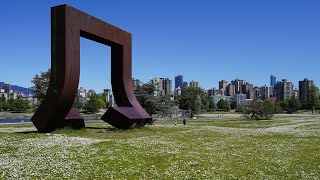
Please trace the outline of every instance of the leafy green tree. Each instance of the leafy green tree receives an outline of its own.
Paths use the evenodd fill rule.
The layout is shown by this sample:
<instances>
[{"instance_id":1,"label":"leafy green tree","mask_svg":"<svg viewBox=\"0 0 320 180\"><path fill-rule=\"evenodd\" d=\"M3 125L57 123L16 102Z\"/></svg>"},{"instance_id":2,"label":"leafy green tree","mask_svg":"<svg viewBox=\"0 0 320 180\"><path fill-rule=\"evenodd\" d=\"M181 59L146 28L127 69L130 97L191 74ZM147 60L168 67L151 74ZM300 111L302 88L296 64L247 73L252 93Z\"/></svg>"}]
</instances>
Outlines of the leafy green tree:
<instances>
[{"instance_id":1,"label":"leafy green tree","mask_svg":"<svg viewBox=\"0 0 320 180\"><path fill-rule=\"evenodd\" d=\"M292 113L296 113L297 111L301 109L302 105L300 101L299 100L295 98L291 98L288 102L288 104L287 113L292 114Z\"/></svg>"},{"instance_id":2,"label":"leafy green tree","mask_svg":"<svg viewBox=\"0 0 320 180\"><path fill-rule=\"evenodd\" d=\"M286 99L278 102L280 102L280 105L283 110L288 112L289 105L289 101L290 100Z\"/></svg>"},{"instance_id":3,"label":"leafy green tree","mask_svg":"<svg viewBox=\"0 0 320 180\"><path fill-rule=\"evenodd\" d=\"M230 106L229 102L223 99L220 99L217 104L217 108L223 111L230 111Z\"/></svg>"},{"instance_id":4,"label":"leafy green tree","mask_svg":"<svg viewBox=\"0 0 320 180\"><path fill-rule=\"evenodd\" d=\"M157 112L157 110L160 103L159 97L155 97L154 94L155 86L152 84L143 84L143 85L138 87L135 89L135 93L136 97L140 104L146 111L149 115L156 114Z\"/></svg>"},{"instance_id":5,"label":"leafy green tree","mask_svg":"<svg viewBox=\"0 0 320 180\"><path fill-rule=\"evenodd\" d=\"M158 108L158 114L162 114L164 116L170 115L172 111L171 110L173 106L175 106L174 100L173 102L170 97L171 96L166 95L164 96L160 96L160 108Z\"/></svg>"},{"instance_id":6,"label":"leafy green tree","mask_svg":"<svg viewBox=\"0 0 320 180\"><path fill-rule=\"evenodd\" d=\"M316 86L315 85L311 85L310 90L307 96L308 100L309 109L312 111L312 115L313 114L316 107L319 101L318 96L319 93Z\"/></svg>"},{"instance_id":7,"label":"leafy green tree","mask_svg":"<svg viewBox=\"0 0 320 180\"><path fill-rule=\"evenodd\" d=\"M275 103L274 108L274 113L276 114L283 113L284 110L283 109L281 105L281 101L279 101Z\"/></svg>"},{"instance_id":8,"label":"leafy green tree","mask_svg":"<svg viewBox=\"0 0 320 180\"><path fill-rule=\"evenodd\" d=\"M201 102L201 110L203 111L207 111L208 109L208 104L209 106L208 100L206 96L206 94L204 90L198 87L189 87L187 88L183 88L181 94L178 98L179 106L180 109L186 110L190 110L193 112L191 113L196 113L196 111L195 102L198 95L200 96Z\"/></svg>"},{"instance_id":9,"label":"leafy green tree","mask_svg":"<svg viewBox=\"0 0 320 180\"><path fill-rule=\"evenodd\" d=\"M84 107L84 108L87 112L92 114L98 112L99 110L99 106L97 96L95 93L92 93L89 100L86 103Z\"/></svg>"},{"instance_id":10,"label":"leafy green tree","mask_svg":"<svg viewBox=\"0 0 320 180\"><path fill-rule=\"evenodd\" d=\"M106 102L106 96L107 96L106 92L104 92L100 95L97 95L97 97L99 101L100 108L106 109L108 106L108 102Z\"/></svg>"},{"instance_id":11,"label":"leafy green tree","mask_svg":"<svg viewBox=\"0 0 320 180\"><path fill-rule=\"evenodd\" d=\"M107 105L105 101L104 101L100 98L97 99L98 103L100 109L106 109L107 107Z\"/></svg>"},{"instance_id":12,"label":"leafy green tree","mask_svg":"<svg viewBox=\"0 0 320 180\"><path fill-rule=\"evenodd\" d=\"M209 106L208 104L209 108L209 112L215 112L216 110L216 106L213 100L209 100Z\"/></svg>"},{"instance_id":13,"label":"leafy green tree","mask_svg":"<svg viewBox=\"0 0 320 180\"><path fill-rule=\"evenodd\" d=\"M268 120L272 118L273 117L274 109L274 103L269 100L262 100L264 101L258 100L253 100L255 101L251 102L250 106L246 107L243 115L245 118L259 120Z\"/></svg>"},{"instance_id":14,"label":"leafy green tree","mask_svg":"<svg viewBox=\"0 0 320 180\"><path fill-rule=\"evenodd\" d=\"M31 82L35 85L31 87L34 93L34 97L37 98L38 98L39 101L42 101L44 98L46 94L49 84L50 77L51 71L50 67L46 72L41 72L39 76L37 73Z\"/></svg>"},{"instance_id":15,"label":"leafy green tree","mask_svg":"<svg viewBox=\"0 0 320 180\"><path fill-rule=\"evenodd\" d=\"M8 101L10 105L10 110L14 112L28 112L26 111L30 108L29 106L29 102L28 100L16 99L11 99Z\"/></svg>"},{"instance_id":16,"label":"leafy green tree","mask_svg":"<svg viewBox=\"0 0 320 180\"><path fill-rule=\"evenodd\" d=\"M170 109L174 106L174 102L171 100L169 96L161 96L159 95L155 96L155 86L154 84L144 84L135 88L135 94L140 104L150 115L155 114L165 116L171 113ZM156 93L156 94L160 94L161 93Z\"/></svg>"}]
</instances>

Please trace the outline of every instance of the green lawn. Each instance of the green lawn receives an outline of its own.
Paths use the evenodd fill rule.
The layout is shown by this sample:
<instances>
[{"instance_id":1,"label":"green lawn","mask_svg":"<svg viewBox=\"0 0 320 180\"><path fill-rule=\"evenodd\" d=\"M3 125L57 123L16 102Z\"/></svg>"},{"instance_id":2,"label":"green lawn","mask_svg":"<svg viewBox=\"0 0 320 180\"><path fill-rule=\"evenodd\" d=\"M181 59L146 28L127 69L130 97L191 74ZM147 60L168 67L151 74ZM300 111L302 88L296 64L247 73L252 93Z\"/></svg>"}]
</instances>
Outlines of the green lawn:
<instances>
[{"instance_id":1,"label":"green lawn","mask_svg":"<svg viewBox=\"0 0 320 180\"><path fill-rule=\"evenodd\" d=\"M176 125L171 121L156 121L154 125L126 131L114 129L102 121L96 121L86 122L87 128L82 130L61 129L49 134L39 134L31 124L13 125L0 125L0 179L128 179L261 179L320 179L320 117L301 117L278 117L270 121L249 121L238 119L205 119L188 121L187 126L183 126L181 121Z\"/></svg>"}]
</instances>

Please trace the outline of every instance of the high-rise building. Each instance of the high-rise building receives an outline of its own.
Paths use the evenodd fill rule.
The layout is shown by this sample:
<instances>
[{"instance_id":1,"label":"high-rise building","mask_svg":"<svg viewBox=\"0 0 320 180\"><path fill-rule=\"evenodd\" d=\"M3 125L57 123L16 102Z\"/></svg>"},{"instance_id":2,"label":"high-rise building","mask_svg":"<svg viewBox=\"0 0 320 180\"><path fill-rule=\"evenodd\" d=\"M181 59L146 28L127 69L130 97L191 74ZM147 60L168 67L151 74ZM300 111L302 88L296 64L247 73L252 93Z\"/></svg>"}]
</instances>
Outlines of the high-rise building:
<instances>
[{"instance_id":1,"label":"high-rise building","mask_svg":"<svg viewBox=\"0 0 320 180\"><path fill-rule=\"evenodd\" d=\"M293 88L293 93L292 97L296 98L294 99L299 99L299 89L295 88L294 90Z\"/></svg>"},{"instance_id":2,"label":"high-rise building","mask_svg":"<svg viewBox=\"0 0 320 180\"><path fill-rule=\"evenodd\" d=\"M233 84L229 84L227 87L227 93L226 91L227 96L229 96L233 97L235 94L235 86Z\"/></svg>"},{"instance_id":3,"label":"high-rise building","mask_svg":"<svg viewBox=\"0 0 320 180\"><path fill-rule=\"evenodd\" d=\"M226 96L226 89L219 89L217 93L218 94L220 94Z\"/></svg>"},{"instance_id":4,"label":"high-rise building","mask_svg":"<svg viewBox=\"0 0 320 180\"><path fill-rule=\"evenodd\" d=\"M155 77L151 79L150 82L150 83L154 85L155 89L154 92L154 96L159 96L163 94L164 94L163 89L163 82L162 84L163 78L157 78Z\"/></svg>"},{"instance_id":5,"label":"high-rise building","mask_svg":"<svg viewBox=\"0 0 320 180\"><path fill-rule=\"evenodd\" d=\"M256 95L254 87L253 89L250 89L247 95L247 99L251 99L252 100L256 99Z\"/></svg>"},{"instance_id":6,"label":"high-rise building","mask_svg":"<svg viewBox=\"0 0 320 180\"><path fill-rule=\"evenodd\" d=\"M313 85L313 81L306 78L302 81L299 81L299 99L301 102L306 101L312 85Z\"/></svg>"},{"instance_id":7,"label":"high-rise building","mask_svg":"<svg viewBox=\"0 0 320 180\"><path fill-rule=\"evenodd\" d=\"M253 84L251 84L247 82L243 85L242 86L242 93L247 95L247 98L249 96L249 92L252 88L253 90ZM249 97L248 99L250 99Z\"/></svg>"},{"instance_id":8,"label":"high-rise building","mask_svg":"<svg viewBox=\"0 0 320 180\"><path fill-rule=\"evenodd\" d=\"M227 86L228 86L228 82L226 80L222 80L220 81L219 82L219 91L221 89L226 90Z\"/></svg>"},{"instance_id":9,"label":"high-rise building","mask_svg":"<svg viewBox=\"0 0 320 180\"><path fill-rule=\"evenodd\" d=\"M274 86L276 83L276 76L275 75L271 75L270 78L270 86Z\"/></svg>"},{"instance_id":10,"label":"high-rise building","mask_svg":"<svg viewBox=\"0 0 320 180\"><path fill-rule=\"evenodd\" d=\"M207 91L208 97L209 98L215 96L219 94L219 91L217 90L218 89L212 88Z\"/></svg>"},{"instance_id":11,"label":"high-rise building","mask_svg":"<svg viewBox=\"0 0 320 180\"><path fill-rule=\"evenodd\" d=\"M181 75L179 75L175 77L175 88L179 88L178 87L182 88L183 86L183 76Z\"/></svg>"},{"instance_id":12,"label":"high-rise building","mask_svg":"<svg viewBox=\"0 0 320 180\"><path fill-rule=\"evenodd\" d=\"M253 92L253 94L254 98L252 99L257 99L261 98L260 92L260 88L257 86L256 85L253 89L254 94Z\"/></svg>"},{"instance_id":13,"label":"high-rise building","mask_svg":"<svg viewBox=\"0 0 320 180\"><path fill-rule=\"evenodd\" d=\"M187 88L188 86L188 82L184 81L182 87L183 88Z\"/></svg>"},{"instance_id":14,"label":"high-rise building","mask_svg":"<svg viewBox=\"0 0 320 180\"><path fill-rule=\"evenodd\" d=\"M162 81L163 86L162 84L164 94L167 95L171 96L172 94L172 80L171 80L168 78L159 78L163 80Z\"/></svg>"},{"instance_id":15,"label":"high-rise building","mask_svg":"<svg viewBox=\"0 0 320 180\"><path fill-rule=\"evenodd\" d=\"M177 97L181 95L182 90L179 86L178 88L175 88L174 92L174 96Z\"/></svg>"},{"instance_id":16,"label":"high-rise building","mask_svg":"<svg viewBox=\"0 0 320 180\"><path fill-rule=\"evenodd\" d=\"M274 87L274 93L277 99L277 100L281 100L290 99L292 97L293 93L293 86L292 82L290 82L285 79L284 79L281 81L276 83Z\"/></svg>"},{"instance_id":17,"label":"high-rise building","mask_svg":"<svg viewBox=\"0 0 320 180\"><path fill-rule=\"evenodd\" d=\"M235 93L237 94L241 94L242 92L242 85L246 84L245 83L245 81L238 78L236 79L232 81L231 80L231 85L232 83L235 87Z\"/></svg>"},{"instance_id":18,"label":"high-rise building","mask_svg":"<svg viewBox=\"0 0 320 180\"><path fill-rule=\"evenodd\" d=\"M265 86L260 87L260 94L262 99L269 99L272 95L273 97L273 86L269 86L265 85Z\"/></svg>"},{"instance_id":19,"label":"high-rise building","mask_svg":"<svg viewBox=\"0 0 320 180\"><path fill-rule=\"evenodd\" d=\"M194 80L193 80L189 83L189 87L199 87L199 82Z\"/></svg>"}]
</instances>

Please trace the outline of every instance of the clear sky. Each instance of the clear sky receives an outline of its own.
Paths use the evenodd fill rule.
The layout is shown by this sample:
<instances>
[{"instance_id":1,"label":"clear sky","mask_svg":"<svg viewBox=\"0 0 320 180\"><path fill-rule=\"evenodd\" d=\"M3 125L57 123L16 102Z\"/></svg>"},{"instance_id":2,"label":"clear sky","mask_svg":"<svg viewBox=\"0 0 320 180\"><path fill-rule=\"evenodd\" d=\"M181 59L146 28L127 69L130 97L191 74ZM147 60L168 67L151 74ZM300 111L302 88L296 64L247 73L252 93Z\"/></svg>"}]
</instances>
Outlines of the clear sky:
<instances>
[{"instance_id":1,"label":"clear sky","mask_svg":"<svg viewBox=\"0 0 320 180\"><path fill-rule=\"evenodd\" d=\"M31 80L36 74L46 70L50 67L50 7L62 4L67 4L132 33L133 39L133 77L148 82L151 77L167 77L173 80L176 75L183 75L185 81L198 80L203 88L217 87L219 80L224 79L230 81L238 77L259 86L269 83L270 74L275 74L279 80L285 78L294 83L296 88L299 81L307 77L320 86L320 0L314 0L218 0L187 0L139 0L135 1L129 0L112 1L106 0L92 0L88 1L70 0L29 0L8 0L1 2L0 9L1 22L0 27L0 81L27 87L32 86ZM110 87L110 48L106 46L81 38L81 69L80 86L102 92L103 88Z\"/></svg>"}]
</instances>

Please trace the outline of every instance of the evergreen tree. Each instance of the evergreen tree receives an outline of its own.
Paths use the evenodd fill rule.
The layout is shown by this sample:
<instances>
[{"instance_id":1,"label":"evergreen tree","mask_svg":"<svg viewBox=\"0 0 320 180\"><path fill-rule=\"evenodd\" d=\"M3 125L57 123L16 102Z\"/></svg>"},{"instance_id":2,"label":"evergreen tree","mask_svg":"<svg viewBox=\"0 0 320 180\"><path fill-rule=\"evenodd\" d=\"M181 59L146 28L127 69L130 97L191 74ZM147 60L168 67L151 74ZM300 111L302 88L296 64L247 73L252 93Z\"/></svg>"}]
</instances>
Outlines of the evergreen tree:
<instances>
[{"instance_id":1,"label":"evergreen tree","mask_svg":"<svg viewBox=\"0 0 320 180\"><path fill-rule=\"evenodd\" d=\"M99 106L97 96L95 93L92 93L89 100L87 102L84 107L84 109L88 112L92 114L98 112L99 110Z\"/></svg>"}]
</instances>

